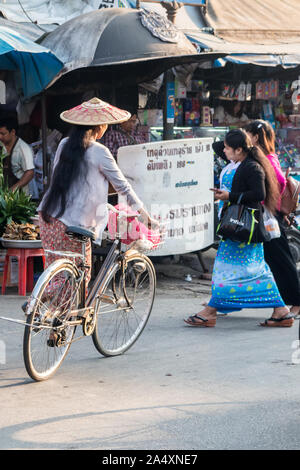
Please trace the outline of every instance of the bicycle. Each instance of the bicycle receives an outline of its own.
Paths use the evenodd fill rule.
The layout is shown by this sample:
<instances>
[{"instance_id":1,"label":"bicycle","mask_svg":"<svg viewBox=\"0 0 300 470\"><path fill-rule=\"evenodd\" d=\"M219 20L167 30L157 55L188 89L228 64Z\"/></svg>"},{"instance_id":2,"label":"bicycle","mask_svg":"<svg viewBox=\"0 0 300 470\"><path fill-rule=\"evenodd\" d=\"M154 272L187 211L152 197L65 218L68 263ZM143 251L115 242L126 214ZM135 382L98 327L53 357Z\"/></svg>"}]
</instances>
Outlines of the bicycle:
<instances>
[{"instance_id":1,"label":"bicycle","mask_svg":"<svg viewBox=\"0 0 300 470\"><path fill-rule=\"evenodd\" d=\"M109 208L117 212L117 231L116 236L87 296L85 279L87 267L84 263L86 243L89 239L94 240L94 233L80 227L67 227L66 234L82 243L82 253L48 251L61 257L50 265L39 278L26 305L26 318L23 345L23 352L25 367L30 377L36 381L42 381L50 378L61 365L67 354L72 343L86 336L91 336L97 351L107 357L122 354L132 346L141 334L150 316L155 296L156 276L153 264L143 252L149 249L148 241L138 240L131 245L127 251L123 251L120 235L120 223L129 217L111 207ZM82 327L82 336L74 339L75 331L78 326ZM77 257L81 257L79 265L74 264Z\"/></svg>"}]
</instances>

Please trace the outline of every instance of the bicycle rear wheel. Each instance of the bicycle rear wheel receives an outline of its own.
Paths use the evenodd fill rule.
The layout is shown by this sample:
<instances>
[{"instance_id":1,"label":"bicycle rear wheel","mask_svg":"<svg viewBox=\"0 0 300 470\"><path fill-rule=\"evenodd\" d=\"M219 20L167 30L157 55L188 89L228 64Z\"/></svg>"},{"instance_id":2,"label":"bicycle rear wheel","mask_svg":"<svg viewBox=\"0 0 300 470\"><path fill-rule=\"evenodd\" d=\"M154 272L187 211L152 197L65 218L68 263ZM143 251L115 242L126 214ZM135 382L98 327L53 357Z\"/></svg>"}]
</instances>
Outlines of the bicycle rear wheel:
<instances>
[{"instance_id":1,"label":"bicycle rear wheel","mask_svg":"<svg viewBox=\"0 0 300 470\"><path fill-rule=\"evenodd\" d=\"M51 264L43 273L34 289L29 302L29 311L27 317L27 322L31 326L25 326L23 345L23 353L25 366L28 373L31 378L36 381L41 381L50 378L60 366L66 356L75 332L76 326L67 324L72 318L70 312L77 309L80 301L80 294L77 281L78 273L73 264L65 260L60 260Z\"/></svg>"},{"instance_id":2,"label":"bicycle rear wheel","mask_svg":"<svg viewBox=\"0 0 300 470\"><path fill-rule=\"evenodd\" d=\"M141 334L150 316L153 304L155 294L156 280L155 271L151 262L146 256L140 255L133 255L126 260L126 266L123 273L119 264L116 264L108 276L105 284L106 286L99 298L98 304L96 308L97 318L96 326L92 336L95 347L99 352L105 356L115 356L123 353L131 347Z\"/></svg>"}]
</instances>

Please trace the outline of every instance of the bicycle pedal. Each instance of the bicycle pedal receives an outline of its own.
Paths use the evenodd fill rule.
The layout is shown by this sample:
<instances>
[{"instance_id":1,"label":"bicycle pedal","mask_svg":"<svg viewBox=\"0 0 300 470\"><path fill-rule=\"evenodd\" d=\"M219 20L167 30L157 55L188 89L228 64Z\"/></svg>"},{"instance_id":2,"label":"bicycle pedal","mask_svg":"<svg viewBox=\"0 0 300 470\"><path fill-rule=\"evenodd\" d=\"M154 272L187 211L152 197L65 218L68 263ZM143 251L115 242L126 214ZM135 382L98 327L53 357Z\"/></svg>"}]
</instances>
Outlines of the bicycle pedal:
<instances>
[{"instance_id":1,"label":"bicycle pedal","mask_svg":"<svg viewBox=\"0 0 300 470\"><path fill-rule=\"evenodd\" d=\"M54 339L48 339L47 341L47 345L50 347L54 347L56 346L55 341Z\"/></svg>"},{"instance_id":2,"label":"bicycle pedal","mask_svg":"<svg viewBox=\"0 0 300 470\"><path fill-rule=\"evenodd\" d=\"M41 329L42 328L38 325L34 324L32 330L34 331L32 332L38 333Z\"/></svg>"},{"instance_id":3,"label":"bicycle pedal","mask_svg":"<svg viewBox=\"0 0 300 470\"><path fill-rule=\"evenodd\" d=\"M52 331L51 330L49 339L47 341L47 345L50 347L54 347L58 346L58 342L60 337L58 333L54 331Z\"/></svg>"}]
</instances>

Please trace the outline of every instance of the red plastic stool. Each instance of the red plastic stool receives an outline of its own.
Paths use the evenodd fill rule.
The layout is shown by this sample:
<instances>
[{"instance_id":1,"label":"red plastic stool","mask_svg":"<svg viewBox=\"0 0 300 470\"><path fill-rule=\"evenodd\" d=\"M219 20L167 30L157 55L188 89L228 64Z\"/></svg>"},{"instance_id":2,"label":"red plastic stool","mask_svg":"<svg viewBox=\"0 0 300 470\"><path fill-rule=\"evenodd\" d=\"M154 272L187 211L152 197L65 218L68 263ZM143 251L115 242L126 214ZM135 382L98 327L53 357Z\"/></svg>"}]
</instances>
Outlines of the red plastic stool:
<instances>
[{"instance_id":1,"label":"red plastic stool","mask_svg":"<svg viewBox=\"0 0 300 470\"><path fill-rule=\"evenodd\" d=\"M6 288L8 271L9 261L10 257L14 257L18 259L18 291L19 295L26 296L26 289L27 287L29 292L33 290L34 280L33 257L37 256L42 257L43 261L43 265L45 268L45 254L43 248L8 248L5 258L5 262L2 287L1 291L2 295L5 293Z\"/></svg>"}]
</instances>

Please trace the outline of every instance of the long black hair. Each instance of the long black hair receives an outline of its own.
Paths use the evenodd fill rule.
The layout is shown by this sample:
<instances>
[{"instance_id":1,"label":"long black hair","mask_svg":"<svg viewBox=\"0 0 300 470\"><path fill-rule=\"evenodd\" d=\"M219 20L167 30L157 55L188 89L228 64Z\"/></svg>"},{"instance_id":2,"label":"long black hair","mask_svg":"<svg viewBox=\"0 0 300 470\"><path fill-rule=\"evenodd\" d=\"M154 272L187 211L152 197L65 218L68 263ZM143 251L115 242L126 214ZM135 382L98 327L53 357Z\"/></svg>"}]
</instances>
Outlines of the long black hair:
<instances>
[{"instance_id":1,"label":"long black hair","mask_svg":"<svg viewBox=\"0 0 300 470\"><path fill-rule=\"evenodd\" d=\"M231 101L226 101L223 103L223 107L225 111L226 112L231 116L236 117L239 119L241 118L244 112L244 102L238 101L239 100L235 100ZM238 103L240 104L240 108L238 112L235 112L235 107Z\"/></svg>"},{"instance_id":2,"label":"long black hair","mask_svg":"<svg viewBox=\"0 0 300 470\"><path fill-rule=\"evenodd\" d=\"M265 154L268 155L275 152L275 133L270 123L266 121L258 119L251 122L245 126L245 130L250 133L254 136L257 135L258 137L258 144Z\"/></svg>"},{"instance_id":3,"label":"long black hair","mask_svg":"<svg viewBox=\"0 0 300 470\"><path fill-rule=\"evenodd\" d=\"M58 162L55 166L51 181L50 186L45 196L42 207L42 217L45 222L50 222L49 214L57 218L62 216L65 212L68 192L73 184L77 182L87 174L86 162L85 157L85 153L91 142L92 135L99 126L93 126L95 127L74 125L70 132L69 137L63 146ZM55 216L52 212L57 210Z\"/></svg>"},{"instance_id":4,"label":"long black hair","mask_svg":"<svg viewBox=\"0 0 300 470\"><path fill-rule=\"evenodd\" d=\"M225 143L236 151L239 147L246 153L248 157L260 164L264 171L266 184L266 197L264 202L267 208L273 213L275 213L280 196L278 181L273 167L260 148L256 146L252 146L250 138L243 129L235 129L228 132L225 137Z\"/></svg>"}]
</instances>

